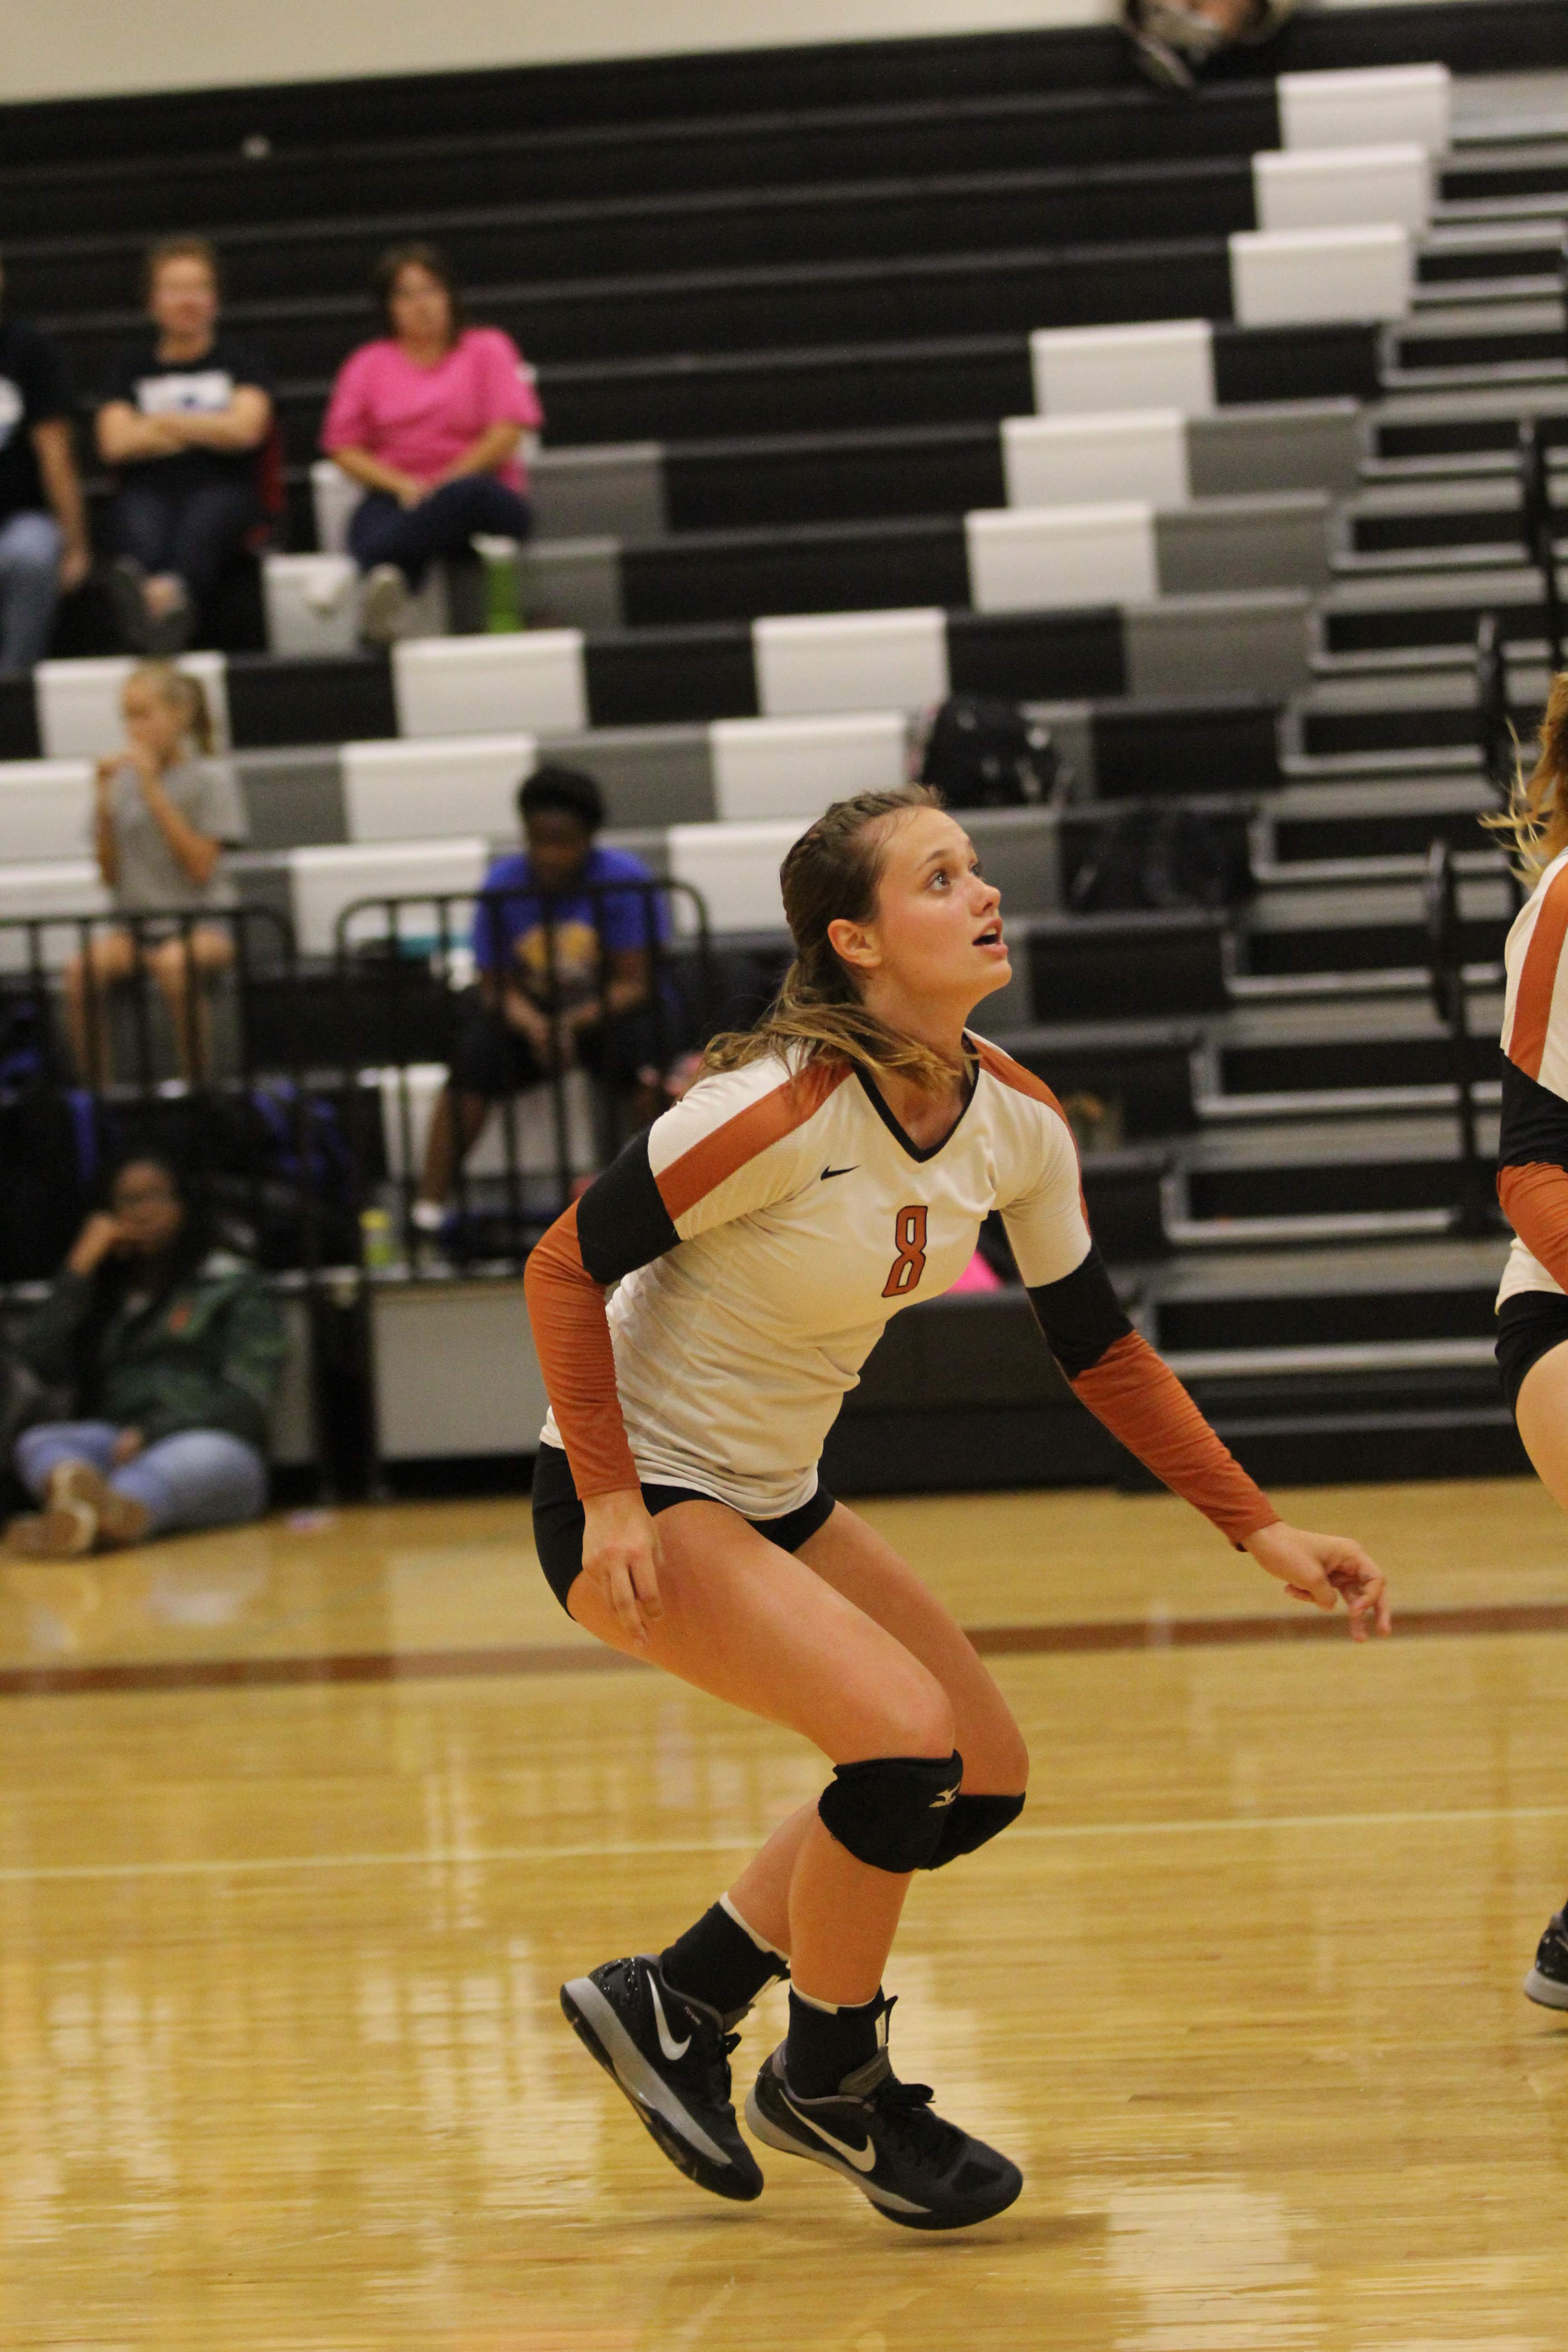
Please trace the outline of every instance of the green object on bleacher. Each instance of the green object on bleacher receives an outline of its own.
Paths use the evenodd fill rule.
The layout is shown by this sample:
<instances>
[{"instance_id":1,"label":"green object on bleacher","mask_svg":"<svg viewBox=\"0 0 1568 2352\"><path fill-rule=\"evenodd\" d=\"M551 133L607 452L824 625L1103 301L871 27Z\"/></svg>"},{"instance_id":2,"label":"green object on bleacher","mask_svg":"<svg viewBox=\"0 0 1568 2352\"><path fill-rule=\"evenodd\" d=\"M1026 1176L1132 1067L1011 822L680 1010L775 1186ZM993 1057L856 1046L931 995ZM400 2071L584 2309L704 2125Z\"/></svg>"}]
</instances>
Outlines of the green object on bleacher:
<instances>
[{"instance_id":1,"label":"green object on bleacher","mask_svg":"<svg viewBox=\"0 0 1568 2352\"><path fill-rule=\"evenodd\" d=\"M474 544L485 565L487 626L488 633L517 633L523 625L519 596L518 544L513 539L486 536L475 538Z\"/></svg>"}]
</instances>

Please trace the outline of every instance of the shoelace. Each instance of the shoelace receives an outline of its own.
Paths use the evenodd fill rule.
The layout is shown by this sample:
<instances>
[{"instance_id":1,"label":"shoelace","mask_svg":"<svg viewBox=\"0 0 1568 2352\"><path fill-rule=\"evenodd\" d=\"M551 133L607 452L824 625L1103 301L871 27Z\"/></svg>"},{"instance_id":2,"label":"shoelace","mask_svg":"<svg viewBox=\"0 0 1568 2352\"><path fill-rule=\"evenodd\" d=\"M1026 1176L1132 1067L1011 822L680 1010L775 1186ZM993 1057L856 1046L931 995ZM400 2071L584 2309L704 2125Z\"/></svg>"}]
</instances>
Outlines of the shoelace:
<instances>
[{"instance_id":1,"label":"shoelace","mask_svg":"<svg viewBox=\"0 0 1568 2352\"><path fill-rule=\"evenodd\" d=\"M955 2156L966 2138L962 2130L930 2111L934 2094L931 2086L889 2078L871 2095L870 2103L880 2122L891 2126L891 2135L936 2163L944 2165Z\"/></svg>"}]
</instances>

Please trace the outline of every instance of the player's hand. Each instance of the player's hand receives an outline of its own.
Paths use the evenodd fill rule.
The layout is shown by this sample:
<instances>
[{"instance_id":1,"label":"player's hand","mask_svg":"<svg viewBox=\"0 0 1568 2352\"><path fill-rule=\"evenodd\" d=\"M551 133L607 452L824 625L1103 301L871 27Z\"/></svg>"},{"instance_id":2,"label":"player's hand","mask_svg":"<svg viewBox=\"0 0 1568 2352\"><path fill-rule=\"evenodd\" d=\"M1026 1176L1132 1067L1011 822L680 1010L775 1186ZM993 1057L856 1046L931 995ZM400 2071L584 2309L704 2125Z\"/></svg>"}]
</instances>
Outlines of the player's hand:
<instances>
[{"instance_id":1,"label":"player's hand","mask_svg":"<svg viewBox=\"0 0 1568 2352\"><path fill-rule=\"evenodd\" d=\"M649 1624L662 1618L663 1609L658 1589L659 1542L655 1518L647 1512L639 1490L628 1487L591 1497L584 1502L584 1570L595 1581L626 1633L639 1645L647 1643Z\"/></svg>"},{"instance_id":2,"label":"player's hand","mask_svg":"<svg viewBox=\"0 0 1568 2352\"><path fill-rule=\"evenodd\" d=\"M1247 1538L1246 1548L1266 1571L1282 1582L1290 1597L1331 1612L1342 1597L1350 1612L1352 1640L1364 1642L1371 1623L1381 1636L1392 1633L1392 1619L1384 1574L1361 1546L1352 1538L1309 1532L1278 1521Z\"/></svg>"}]
</instances>

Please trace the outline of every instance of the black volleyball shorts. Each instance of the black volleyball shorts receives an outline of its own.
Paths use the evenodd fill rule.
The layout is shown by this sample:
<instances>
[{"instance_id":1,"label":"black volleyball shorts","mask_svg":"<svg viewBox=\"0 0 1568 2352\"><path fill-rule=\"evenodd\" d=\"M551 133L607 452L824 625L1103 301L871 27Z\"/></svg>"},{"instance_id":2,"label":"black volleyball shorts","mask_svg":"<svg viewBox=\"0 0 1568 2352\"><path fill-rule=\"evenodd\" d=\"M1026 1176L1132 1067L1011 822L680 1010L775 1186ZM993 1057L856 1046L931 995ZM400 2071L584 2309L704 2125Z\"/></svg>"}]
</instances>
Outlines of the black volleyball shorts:
<instances>
[{"instance_id":1,"label":"black volleyball shorts","mask_svg":"<svg viewBox=\"0 0 1568 2352\"><path fill-rule=\"evenodd\" d=\"M1498 1311L1496 1353L1503 1392L1510 1412L1516 1412L1520 1390L1528 1372L1542 1357L1568 1339L1568 1296L1532 1290L1514 1294L1505 1300Z\"/></svg>"},{"instance_id":2,"label":"black volleyball shorts","mask_svg":"<svg viewBox=\"0 0 1568 2352\"><path fill-rule=\"evenodd\" d=\"M536 1456L532 1486L532 1518L535 1545L545 1579L563 1609L583 1565L584 1508L577 1497L565 1452L557 1445L542 1444ZM820 1483L808 1501L792 1512L772 1519L746 1521L760 1534L786 1552L795 1552L828 1520L837 1500ZM641 1491L647 1509L654 1517L683 1501L716 1499L692 1488L644 1482Z\"/></svg>"}]
</instances>

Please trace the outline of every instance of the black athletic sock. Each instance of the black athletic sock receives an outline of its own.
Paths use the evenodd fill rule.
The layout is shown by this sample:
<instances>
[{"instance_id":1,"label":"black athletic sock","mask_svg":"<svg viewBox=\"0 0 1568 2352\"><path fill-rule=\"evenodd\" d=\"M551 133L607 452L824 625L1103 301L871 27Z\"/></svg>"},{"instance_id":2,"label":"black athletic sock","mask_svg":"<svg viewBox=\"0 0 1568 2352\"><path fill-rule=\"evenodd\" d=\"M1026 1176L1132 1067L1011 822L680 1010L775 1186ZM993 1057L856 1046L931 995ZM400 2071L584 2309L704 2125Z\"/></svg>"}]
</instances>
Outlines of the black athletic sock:
<instances>
[{"instance_id":1,"label":"black athletic sock","mask_svg":"<svg viewBox=\"0 0 1568 2352\"><path fill-rule=\"evenodd\" d=\"M727 2020L742 2013L767 1985L788 1973L784 1957L759 1943L717 1902L659 1956L659 1969L667 1986L716 2009Z\"/></svg>"},{"instance_id":2,"label":"black athletic sock","mask_svg":"<svg viewBox=\"0 0 1568 2352\"><path fill-rule=\"evenodd\" d=\"M827 2007L800 1997L792 1988L789 2003L790 2021L784 2059L785 2074L790 2092L804 2099L835 2095L845 2077L874 2057L880 2044L879 2022L888 2006L881 1990L867 2004Z\"/></svg>"}]
</instances>

